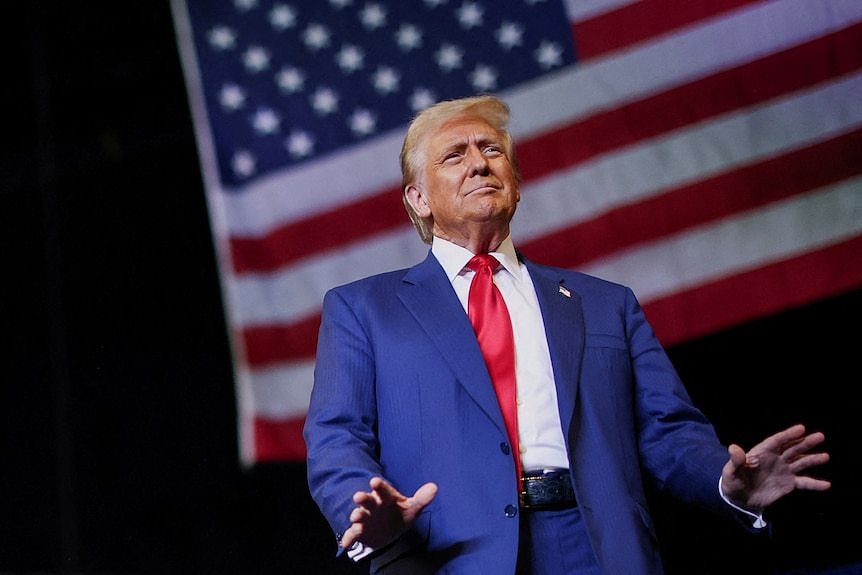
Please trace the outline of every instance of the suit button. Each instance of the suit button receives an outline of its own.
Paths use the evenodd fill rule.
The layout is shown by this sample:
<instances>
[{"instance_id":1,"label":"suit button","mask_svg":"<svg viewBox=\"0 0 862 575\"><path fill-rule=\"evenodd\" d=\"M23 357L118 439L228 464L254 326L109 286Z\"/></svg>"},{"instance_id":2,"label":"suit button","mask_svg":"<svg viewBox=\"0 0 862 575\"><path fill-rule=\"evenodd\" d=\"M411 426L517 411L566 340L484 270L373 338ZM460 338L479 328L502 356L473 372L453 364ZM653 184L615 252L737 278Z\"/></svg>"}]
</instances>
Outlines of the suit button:
<instances>
[{"instance_id":1,"label":"suit button","mask_svg":"<svg viewBox=\"0 0 862 575\"><path fill-rule=\"evenodd\" d=\"M517 514L517 509L518 508L513 505L509 504L504 509L505 516L511 518L516 516Z\"/></svg>"},{"instance_id":2,"label":"suit button","mask_svg":"<svg viewBox=\"0 0 862 575\"><path fill-rule=\"evenodd\" d=\"M501 442L500 445L501 452L506 455L508 455L511 453L509 445L507 442Z\"/></svg>"}]
</instances>

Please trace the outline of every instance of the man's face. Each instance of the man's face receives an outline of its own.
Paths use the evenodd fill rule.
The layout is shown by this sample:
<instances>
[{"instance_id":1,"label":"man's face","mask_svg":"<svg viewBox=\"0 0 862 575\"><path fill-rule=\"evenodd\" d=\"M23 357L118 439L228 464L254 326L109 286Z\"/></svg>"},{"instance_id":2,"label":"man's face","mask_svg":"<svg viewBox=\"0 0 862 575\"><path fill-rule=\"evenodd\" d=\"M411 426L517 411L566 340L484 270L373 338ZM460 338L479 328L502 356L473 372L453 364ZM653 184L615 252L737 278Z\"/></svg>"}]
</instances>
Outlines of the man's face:
<instances>
[{"instance_id":1,"label":"man's face","mask_svg":"<svg viewBox=\"0 0 862 575\"><path fill-rule=\"evenodd\" d=\"M510 160L505 154L503 137L483 120L463 115L448 121L423 143L424 165L415 187L418 191L419 212L423 217L429 213L433 216L435 235L449 239L469 237L469 232L476 229L476 224L499 231L506 231L519 199L518 185Z\"/></svg>"}]
</instances>

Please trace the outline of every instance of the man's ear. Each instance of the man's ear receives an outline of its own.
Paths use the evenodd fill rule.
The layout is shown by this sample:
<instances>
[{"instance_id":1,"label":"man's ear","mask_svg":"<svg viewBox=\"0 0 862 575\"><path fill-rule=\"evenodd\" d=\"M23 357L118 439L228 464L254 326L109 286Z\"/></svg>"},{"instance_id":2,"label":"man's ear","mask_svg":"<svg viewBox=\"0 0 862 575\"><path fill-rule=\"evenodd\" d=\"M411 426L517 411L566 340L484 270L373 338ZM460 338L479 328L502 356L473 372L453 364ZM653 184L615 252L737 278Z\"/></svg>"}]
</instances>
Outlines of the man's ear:
<instances>
[{"instance_id":1,"label":"man's ear","mask_svg":"<svg viewBox=\"0 0 862 575\"><path fill-rule=\"evenodd\" d=\"M404 197L419 217L424 218L431 216L431 210L425 193L420 187L415 184L408 184L404 190Z\"/></svg>"}]
</instances>

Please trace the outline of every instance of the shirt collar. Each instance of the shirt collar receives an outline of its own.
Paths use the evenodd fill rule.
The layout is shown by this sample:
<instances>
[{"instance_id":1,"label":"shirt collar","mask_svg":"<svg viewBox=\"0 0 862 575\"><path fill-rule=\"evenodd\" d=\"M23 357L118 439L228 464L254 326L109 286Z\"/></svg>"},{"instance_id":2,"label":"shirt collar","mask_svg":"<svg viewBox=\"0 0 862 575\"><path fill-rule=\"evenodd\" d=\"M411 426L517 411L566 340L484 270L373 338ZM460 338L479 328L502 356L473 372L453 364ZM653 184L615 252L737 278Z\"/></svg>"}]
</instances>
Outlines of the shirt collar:
<instances>
[{"instance_id":1,"label":"shirt collar","mask_svg":"<svg viewBox=\"0 0 862 575\"><path fill-rule=\"evenodd\" d=\"M473 257L473 253L463 247L435 236L432 242L432 253L440 263L450 281L454 281L456 277L465 271L467 262ZM517 280L521 281L521 267L511 237L507 236L496 251L488 252L498 259L506 270Z\"/></svg>"}]
</instances>

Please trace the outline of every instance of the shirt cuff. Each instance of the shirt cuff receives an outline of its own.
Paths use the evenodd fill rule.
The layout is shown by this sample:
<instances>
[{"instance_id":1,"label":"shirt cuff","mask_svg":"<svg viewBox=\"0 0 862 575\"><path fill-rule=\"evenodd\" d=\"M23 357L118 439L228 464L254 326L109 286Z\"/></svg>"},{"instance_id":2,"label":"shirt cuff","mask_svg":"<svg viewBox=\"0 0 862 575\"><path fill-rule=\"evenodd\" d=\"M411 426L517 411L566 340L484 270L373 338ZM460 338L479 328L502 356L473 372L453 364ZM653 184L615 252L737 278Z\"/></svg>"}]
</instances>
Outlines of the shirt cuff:
<instances>
[{"instance_id":1,"label":"shirt cuff","mask_svg":"<svg viewBox=\"0 0 862 575\"><path fill-rule=\"evenodd\" d=\"M719 477L718 485L720 497L729 505L735 509L751 517L753 520L752 526L757 529L765 528L767 524L763 516L763 512L757 513L747 510L735 504L723 493L722 482L722 478Z\"/></svg>"},{"instance_id":2,"label":"shirt cuff","mask_svg":"<svg viewBox=\"0 0 862 575\"><path fill-rule=\"evenodd\" d=\"M347 551L347 555L354 561L359 561L372 553L373 553L374 549L356 540L352 545Z\"/></svg>"}]
</instances>

